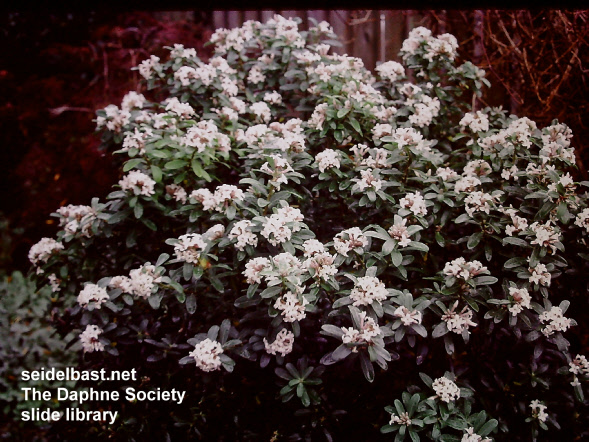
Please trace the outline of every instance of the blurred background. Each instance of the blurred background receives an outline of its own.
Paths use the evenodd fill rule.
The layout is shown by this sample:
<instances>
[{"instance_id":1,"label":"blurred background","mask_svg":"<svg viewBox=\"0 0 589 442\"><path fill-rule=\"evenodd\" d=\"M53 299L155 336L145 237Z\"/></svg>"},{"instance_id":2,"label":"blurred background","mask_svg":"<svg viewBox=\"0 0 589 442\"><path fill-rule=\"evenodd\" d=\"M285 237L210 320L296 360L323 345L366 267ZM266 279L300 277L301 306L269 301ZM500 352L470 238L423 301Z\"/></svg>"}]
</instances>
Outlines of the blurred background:
<instances>
[{"instance_id":1,"label":"blurred background","mask_svg":"<svg viewBox=\"0 0 589 442\"><path fill-rule=\"evenodd\" d=\"M0 206L0 273L28 269L27 252L42 236L54 236L56 229L49 214L63 204L88 204L93 196L104 197L119 178L110 153L99 150L100 139L94 132L94 111L112 103L118 105L126 91L139 89L138 73L129 70L151 54L163 56L168 52L163 48L177 43L196 48L200 57L206 60L210 54L203 46L216 28L240 26L246 20L267 20L277 12L287 17L300 16L303 30L312 18L329 21L344 44L335 51L363 58L366 66L372 70L379 61L396 60L402 42L412 28L426 25L436 34L450 32L458 38L460 59L471 61L486 70L492 85L483 98L482 105L499 106L536 121L539 126L547 125L555 118L572 127L578 159L577 177L587 179L588 149L589 10L570 11L425 10L195 11L132 11L115 14L104 10L48 13L28 12L6 12L0 19Z\"/></svg>"}]
</instances>

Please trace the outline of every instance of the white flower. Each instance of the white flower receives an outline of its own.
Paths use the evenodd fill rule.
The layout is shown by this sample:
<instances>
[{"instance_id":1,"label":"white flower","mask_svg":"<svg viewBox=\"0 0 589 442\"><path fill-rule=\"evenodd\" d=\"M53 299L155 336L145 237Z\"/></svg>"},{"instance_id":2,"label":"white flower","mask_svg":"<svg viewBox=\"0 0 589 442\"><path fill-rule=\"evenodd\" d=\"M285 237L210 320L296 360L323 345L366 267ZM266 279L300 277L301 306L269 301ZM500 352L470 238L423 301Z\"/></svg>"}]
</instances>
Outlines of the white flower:
<instances>
[{"instance_id":1,"label":"white flower","mask_svg":"<svg viewBox=\"0 0 589 442\"><path fill-rule=\"evenodd\" d=\"M457 278L461 278L466 281L473 278L478 275L482 273L488 273L488 269L484 266L479 261L475 260L471 262L467 262L462 256L450 262L447 262L443 270L443 273L448 276L452 276Z\"/></svg>"},{"instance_id":2,"label":"white flower","mask_svg":"<svg viewBox=\"0 0 589 442\"><path fill-rule=\"evenodd\" d=\"M294 172L288 160L279 155L273 154L269 156L274 164L274 166L270 168L269 161L263 164L260 169L263 172L268 174L272 176L271 183L280 191L281 184L285 184L288 182L287 173Z\"/></svg>"},{"instance_id":3,"label":"white flower","mask_svg":"<svg viewBox=\"0 0 589 442\"><path fill-rule=\"evenodd\" d=\"M399 203L401 207L410 210L415 216L419 215L423 216L427 215L427 210L423 196L418 192L413 193L405 194L405 197L400 199Z\"/></svg>"},{"instance_id":4,"label":"white flower","mask_svg":"<svg viewBox=\"0 0 589 442\"><path fill-rule=\"evenodd\" d=\"M545 410L547 409L547 407L539 402L539 400L532 400L529 406L532 408L532 417L542 422L546 422L548 415Z\"/></svg>"},{"instance_id":5,"label":"white flower","mask_svg":"<svg viewBox=\"0 0 589 442\"><path fill-rule=\"evenodd\" d=\"M150 297L157 283L161 282L161 277L156 274L154 265L147 263L137 269L131 270L129 275L132 288L132 294L139 297L146 298Z\"/></svg>"},{"instance_id":6,"label":"white flower","mask_svg":"<svg viewBox=\"0 0 589 442\"><path fill-rule=\"evenodd\" d=\"M547 270L546 265L539 263L533 268L528 269L531 274L529 278L529 282L538 284L546 286L550 286L551 282L551 274Z\"/></svg>"},{"instance_id":7,"label":"white flower","mask_svg":"<svg viewBox=\"0 0 589 442\"><path fill-rule=\"evenodd\" d=\"M258 239L256 235L252 232L251 228L254 224L248 220L241 220L234 224L234 225L228 236L232 239L237 239L237 243L235 244L235 248L239 250L243 250L248 245L256 247L258 243Z\"/></svg>"},{"instance_id":8,"label":"white flower","mask_svg":"<svg viewBox=\"0 0 589 442\"><path fill-rule=\"evenodd\" d=\"M129 111L133 109L142 109L146 101L145 97L143 95L133 91L129 91L123 98L121 106L121 109L125 111Z\"/></svg>"},{"instance_id":9,"label":"white flower","mask_svg":"<svg viewBox=\"0 0 589 442\"><path fill-rule=\"evenodd\" d=\"M474 432L474 427L469 427L463 435L461 442L491 442L491 438L484 438Z\"/></svg>"},{"instance_id":10,"label":"white flower","mask_svg":"<svg viewBox=\"0 0 589 442\"><path fill-rule=\"evenodd\" d=\"M201 235L196 233L182 235L178 239L179 242L175 244L174 249L177 259L188 263L197 264L199 263L199 259L202 251L206 248L207 244Z\"/></svg>"},{"instance_id":11,"label":"white flower","mask_svg":"<svg viewBox=\"0 0 589 442\"><path fill-rule=\"evenodd\" d=\"M357 186L362 193L365 189L370 188L374 189L374 191L378 191L381 189L383 181L376 178L373 174L372 169L368 169L360 171L361 179L357 180Z\"/></svg>"},{"instance_id":12,"label":"white flower","mask_svg":"<svg viewBox=\"0 0 589 442\"><path fill-rule=\"evenodd\" d=\"M463 170L464 176L475 176L479 177L481 176L485 176L491 173L492 169L488 162L483 160L474 160L468 162L465 166Z\"/></svg>"},{"instance_id":13,"label":"white flower","mask_svg":"<svg viewBox=\"0 0 589 442\"><path fill-rule=\"evenodd\" d=\"M472 321L473 313L468 306L465 306L459 314L455 310L459 304L457 300L452 307L452 308L446 311L442 318L446 323L448 330L457 334L461 334L465 331L468 335L471 332L467 329L478 325Z\"/></svg>"},{"instance_id":14,"label":"white flower","mask_svg":"<svg viewBox=\"0 0 589 442\"><path fill-rule=\"evenodd\" d=\"M197 367L206 372L214 371L220 369L222 362L220 356L223 352L223 348L219 342L218 342L208 338L196 344L194 350L188 354L195 359L196 365Z\"/></svg>"},{"instance_id":15,"label":"white flower","mask_svg":"<svg viewBox=\"0 0 589 442\"><path fill-rule=\"evenodd\" d=\"M325 246L319 241L315 239L308 239L310 240L306 240L303 244L304 252L304 256L308 258L313 256L313 255L325 252Z\"/></svg>"},{"instance_id":16,"label":"white flower","mask_svg":"<svg viewBox=\"0 0 589 442\"><path fill-rule=\"evenodd\" d=\"M266 92L264 96L263 100L271 104L281 105L282 101L282 97L279 92L275 91L271 92Z\"/></svg>"},{"instance_id":17,"label":"white flower","mask_svg":"<svg viewBox=\"0 0 589 442\"><path fill-rule=\"evenodd\" d=\"M564 317L561 307L554 306L548 311L546 311L539 316L540 322L545 324L542 332L545 336L549 336L558 331L565 332L572 324L571 319Z\"/></svg>"},{"instance_id":18,"label":"white flower","mask_svg":"<svg viewBox=\"0 0 589 442\"><path fill-rule=\"evenodd\" d=\"M516 233L520 232L524 230L528 227L528 223L527 219L518 216L512 213L511 217L513 225L506 225L505 231L508 236L512 236L515 232Z\"/></svg>"},{"instance_id":19,"label":"white flower","mask_svg":"<svg viewBox=\"0 0 589 442\"><path fill-rule=\"evenodd\" d=\"M63 244L51 238L44 237L39 242L32 246L28 254L28 258L33 265L39 265L40 262L45 263L47 262L51 255L60 250L63 250L64 248Z\"/></svg>"},{"instance_id":20,"label":"white flower","mask_svg":"<svg viewBox=\"0 0 589 442\"><path fill-rule=\"evenodd\" d=\"M317 164L320 172L324 172L328 168L334 167L338 169L340 168L340 164L339 155L338 151L330 149L325 149L325 150L317 154L315 158Z\"/></svg>"},{"instance_id":21,"label":"white flower","mask_svg":"<svg viewBox=\"0 0 589 442\"><path fill-rule=\"evenodd\" d=\"M292 352L294 340L294 334L286 329L282 329L277 335L273 343L271 344L264 338L263 340L265 347L266 352L269 354L276 355L278 352L283 357Z\"/></svg>"},{"instance_id":22,"label":"white flower","mask_svg":"<svg viewBox=\"0 0 589 442\"><path fill-rule=\"evenodd\" d=\"M394 414L391 415L391 418L389 422L389 425L394 425L394 424L410 426L412 423L411 418L410 420L409 415L407 412L403 412L398 416Z\"/></svg>"},{"instance_id":23,"label":"white flower","mask_svg":"<svg viewBox=\"0 0 589 442\"><path fill-rule=\"evenodd\" d=\"M531 299L532 299L527 289L523 288L509 287L509 294L513 299L514 304L508 308L508 309L514 317L521 312L525 308L531 308L530 303Z\"/></svg>"},{"instance_id":24,"label":"white flower","mask_svg":"<svg viewBox=\"0 0 589 442\"><path fill-rule=\"evenodd\" d=\"M432 387L439 398L444 402L449 403L454 401L460 398L460 390L454 382L449 379L445 377L441 377L434 380Z\"/></svg>"},{"instance_id":25,"label":"white flower","mask_svg":"<svg viewBox=\"0 0 589 442\"><path fill-rule=\"evenodd\" d=\"M156 183L152 178L145 174L136 170L131 171L119 181L119 184L124 191L132 191L136 195L150 196L155 194L154 187Z\"/></svg>"},{"instance_id":26,"label":"white flower","mask_svg":"<svg viewBox=\"0 0 589 442\"><path fill-rule=\"evenodd\" d=\"M342 342L345 344L364 344L373 342L373 338L380 336L381 332L379 325L370 317L369 317L365 311L359 311L360 320L359 329L351 327L343 327L340 329L344 332L342 336ZM357 352L357 348L355 345L352 350L353 352Z\"/></svg>"},{"instance_id":27,"label":"white flower","mask_svg":"<svg viewBox=\"0 0 589 442\"><path fill-rule=\"evenodd\" d=\"M325 103L321 103L316 106L312 115L308 122L309 127L318 130L322 130L324 121L325 121L326 113L328 105Z\"/></svg>"},{"instance_id":28,"label":"white flower","mask_svg":"<svg viewBox=\"0 0 589 442\"><path fill-rule=\"evenodd\" d=\"M382 78L391 82L395 82L399 77L403 77L405 75L405 71L404 67L400 63L393 61L387 61L389 62L382 63L377 66L375 70L377 71Z\"/></svg>"},{"instance_id":29,"label":"white flower","mask_svg":"<svg viewBox=\"0 0 589 442\"><path fill-rule=\"evenodd\" d=\"M550 224L550 220L543 224L539 224L538 222L534 222L530 227L536 236L536 238L530 242L533 244L537 244L543 247L550 247L553 253L556 249L555 243L559 240L560 236L558 232Z\"/></svg>"},{"instance_id":30,"label":"white flower","mask_svg":"<svg viewBox=\"0 0 589 442\"><path fill-rule=\"evenodd\" d=\"M578 226L579 227L584 227L589 233L589 208L585 208L583 211L578 214L575 220L574 224Z\"/></svg>"},{"instance_id":31,"label":"white flower","mask_svg":"<svg viewBox=\"0 0 589 442\"><path fill-rule=\"evenodd\" d=\"M466 113L459 123L462 128L468 127L473 132L485 132L489 130L489 120L487 115L480 111L475 112L477 113Z\"/></svg>"},{"instance_id":32,"label":"white flower","mask_svg":"<svg viewBox=\"0 0 589 442\"><path fill-rule=\"evenodd\" d=\"M436 176L437 176L441 177L443 181L449 181L458 178L458 174L452 169L448 167L439 167L436 172Z\"/></svg>"},{"instance_id":33,"label":"white flower","mask_svg":"<svg viewBox=\"0 0 589 442\"><path fill-rule=\"evenodd\" d=\"M187 200L187 194L186 190L182 187L178 185L174 184L171 184L166 186L166 192L167 194L173 196L171 197L175 200L184 204Z\"/></svg>"},{"instance_id":34,"label":"white flower","mask_svg":"<svg viewBox=\"0 0 589 442\"><path fill-rule=\"evenodd\" d=\"M489 214L491 207L489 203L494 203L495 197L487 193L479 191L475 191L468 194L464 201L465 203L465 210L471 218L475 212L484 212Z\"/></svg>"},{"instance_id":35,"label":"white flower","mask_svg":"<svg viewBox=\"0 0 589 442\"><path fill-rule=\"evenodd\" d=\"M414 310L413 311L404 306L400 306L394 311L394 315L400 318L404 326L409 326L413 324L421 324L422 318L422 313L418 311Z\"/></svg>"},{"instance_id":36,"label":"white flower","mask_svg":"<svg viewBox=\"0 0 589 442\"><path fill-rule=\"evenodd\" d=\"M80 339L84 352L104 351L104 344L99 341L98 337L103 333L102 329L95 325L87 325L86 329L80 334Z\"/></svg>"},{"instance_id":37,"label":"white flower","mask_svg":"<svg viewBox=\"0 0 589 442\"><path fill-rule=\"evenodd\" d=\"M154 55L151 55L150 58L143 61L139 64L138 69L140 74L147 80L152 79L153 73L156 69L161 69L161 65L159 62L160 58Z\"/></svg>"},{"instance_id":38,"label":"white flower","mask_svg":"<svg viewBox=\"0 0 589 442\"><path fill-rule=\"evenodd\" d=\"M106 289L94 284L87 284L79 294L77 300L81 307L87 307L90 305L96 309L100 309L102 304L106 302L110 299Z\"/></svg>"},{"instance_id":39,"label":"white flower","mask_svg":"<svg viewBox=\"0 0 589 442\"><path fill-rule=\"evenodd\" d=\"M247 79L248 82L255 84L263 83L265 81L266 77L262 72L261 66L257 65L254 65L249 72Z\"/></svg>"},{"instance_id":40,"label":"white flower","mask_svg":"<svg viewBox=\"0 0 589 442\"><path fill-rule=\"evenodd\" d=\"M342 255L347 257L349 252L356 248L362 248L368 246L368 240L367 238L358 227L354 227L343 231L337 234L334 238L334 247L338 253Z\"/></svg>"},{"instance_id":41,"label":"white flower","mask_svg":"<svg viewBox=\"0 0 589 442\"><path fill-rule=\"evenodd\" d=\"M394 224L389 228L388 232L392 238L397 240L399 246L404 247L408 246L411 241L409 232L406 226L407 219L400 220L396 220Z\"/></svg>"},{"instance_id":42,"label":"white flower","mask_svg":"<svg viewBox=\"0 0 589 442\"><path fill-rule=\"evenodd\" d=\"M358 278L350 294L350 298L353 302L353 306L369 305L375 302L381 303L383 301L388 297L388 292L383 283L378 278L370 276L367 276Z\"/></svg>"},{"instance_id":43,"label":"white flower","mask_svg":"<svg viewBox=\"0 0 589 442\"><path fill-rule=\"evenodd\" d=\"M473 176L465 176L456 182L455 187L455 192L472 192L476 186L480 185L481 181L477 177Z\"/></svg>"},{"instance_id":44,"label":"white flower","mask_svg":"<svg viewBox=\"0 0 589 442\"><path fill-rule=\"evenodd\" d=\"M326 279L330 276L334 276L337 272L337 268L333 265L335 261L335 256L329 253L325 252L321 252L319 253L315 253L313 256L306 260L304 264L306 268L310 269L314 269L316 277Z\"/></svg>"},{"instance_id":45,"label":"white flower","mask_svg":"<svg viewBox=\"0 0 589 442\"><path fill-rule=\"evenodd\" d=\"M247 278L247 284L257 284L261 283L261 272L271 268L269 259L264 257L258 257L252 259L246 263L246 268L243 274Z\"/></svg>"},{"instance_id":46,"label":"white flower","mask_svg":"<svg viewBox=\"0 0 589 442\"><path fill-rule=\"evenodd\" d=\"M300 321L306 317L305 307L308 303L304 297L301 303L298 296L289 291L284 294L284 295L277 299L274 304L274 308L280 311L284 321L287 322L291 322Z\"/></svg>"},{"instance_id":47,"label":"white flower","mask_svg":"<svg viewBox=\"0 0 589 442\"><path fill-rule=\"evenodd\" d=\"M133 294L133 284L132 280L128 277L124 276L116 276L112 277L109 283L109 287L122 290L123 293Z\"/></svg>"},{"instance_id":48,"label":"white flower","mask_svg":"<svg viewBox=\"0 0 589 442\"><path fill-rule=\"evenodd\" d=\"M268 123L271 118L271 110L265 102L257 102L250 105L250 111L262 120L263 122Z\"/></svg>"},{"instance_id":49,"label":"white flower","mask_svg":"<svg viewBox=\"0 0 589 442\"><path fill-rule=\"evenodd\" d=\"M187 103L183 103L179 101L176 97L168 98L165 110L173 113L179 116L180 118L185 119L189 118L191 116L195 115L195 112L191 105Z\"/></svg>"}]
</instances>

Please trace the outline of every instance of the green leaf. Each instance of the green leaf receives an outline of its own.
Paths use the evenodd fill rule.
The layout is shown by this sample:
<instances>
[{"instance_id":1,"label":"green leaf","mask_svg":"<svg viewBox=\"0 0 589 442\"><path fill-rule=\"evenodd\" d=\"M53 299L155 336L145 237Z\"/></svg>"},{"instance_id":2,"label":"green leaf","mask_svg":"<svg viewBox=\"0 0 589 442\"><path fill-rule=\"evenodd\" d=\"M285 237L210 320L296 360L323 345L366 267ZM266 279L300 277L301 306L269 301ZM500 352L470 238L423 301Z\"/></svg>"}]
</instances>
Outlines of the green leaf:
<instances>
[{"instance_id":1,"label":"green leaf","mask_svg":"<svg viewBox=\"0 0 589 442\"><path fill-rule=\"evenodd\" d=\"M179 169L186 166L187 162L185 160L181 160L177 159L179 160L173 160L166 163L164 167L170 170L174 170Z\"/></svg>"},{"instance_id":2,"label":"green leaf","mask_svg":"<svg viewBox=\"0 0 589 442\"><path fill-rule=\"evenodd\" d=\"M472 249L476 247L480 242L482 238L483 234L482 232L476 232L471 235L468 240L467 245L468 249Z\"/></svg>"},{"instance_id":3,"label":"green leaf","mask_svg":"<svg viewBox=\"0 0 589 442\"><path fill-rule=\"evenodd\" d=\"M123 168L123 172L126 172L134 168L138 165L144 162L143 158L134 158L136 159L132 159L126 162Z\"/></svg>"},{"instance_id":4,"label":"green leaf","mask_svg":"<svg viewBox=\"0 0 589 442\"><path fill-rule=\"evenodd\" d=\"M186 297L186 307L189 314L194 314L196 310L197 306L197 302L196 297L193 295L195 294L191 294Z\"/></svg>"},{"instance_id":5,"label":"green leaf","mask_svg":"<svg viewBox=\"0 0 589 442\"><path fill-rule=\"evenodd\" d=\"M154 181L157 183L161 182L162 178L162 171L159 167L155 165L151 165L151 170Z\"/></svg>"}]
</instances>

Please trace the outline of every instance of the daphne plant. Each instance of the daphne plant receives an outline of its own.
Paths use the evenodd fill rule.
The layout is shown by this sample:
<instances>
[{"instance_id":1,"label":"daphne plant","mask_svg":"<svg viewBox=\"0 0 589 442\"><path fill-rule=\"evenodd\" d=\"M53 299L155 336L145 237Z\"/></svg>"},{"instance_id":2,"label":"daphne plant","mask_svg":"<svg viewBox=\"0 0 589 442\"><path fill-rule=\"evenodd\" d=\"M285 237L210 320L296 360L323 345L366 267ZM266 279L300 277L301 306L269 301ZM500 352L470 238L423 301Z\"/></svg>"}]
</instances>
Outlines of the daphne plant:
<instances>
[{"instance_id":1,"label":"daphne plant","mask_svg":"<svg viewBox=\"0 0 589 442\"><path fill-rule=\"evenodd\" d=\"M298 20L276 16L264 24L249 20L241 28L217 30L211 39L213 57L203 61L194 50L175 45L167 62L152 56L137 67L145 81L143 94L130 91L121 104L98 111L97 124L106 147L123 160L121 179L105 202L93 200L91 206L64 206L55 213L61 228L56 239L45 238L29 252L39 285L50 284L56 296L55 306L65 319L62 332L78 331L87 342L81 362L113 369L134 364L153 388L169 385L187 390L190 415L178 411L177 426L158 409L140 410L150 421L121 420L115 431L146 431L219 437L220 428L230 434L311 436L317 434L377 440L370 422L391 422L382 429L396 438L447 440L522 440L541 431L586 436L587 416L583 391L587 377L580 341L569 338L583 332L587 290L589 214L586 183L573 179L575 156L569 128L557 121L545 128L496 108L475 108L483 86L490 86L483 71L467 61L459 65L456 38L447 34L435 37L425 27L412 30L401 51L400 61L380 64L373 75L359 59L329 53L337 38L325 21L300 32ZM252 407L262 407L269 417L262 424L246 417ZM422 390L417 365L435 379L421 376L436 394ZM287 418L299 402L304 408L298 424ZM224 416L212 404L226 396ZM367 396L369 382L379 387ZM276 373L279 387L268 380Z\"/></svg>"}]
</instances>

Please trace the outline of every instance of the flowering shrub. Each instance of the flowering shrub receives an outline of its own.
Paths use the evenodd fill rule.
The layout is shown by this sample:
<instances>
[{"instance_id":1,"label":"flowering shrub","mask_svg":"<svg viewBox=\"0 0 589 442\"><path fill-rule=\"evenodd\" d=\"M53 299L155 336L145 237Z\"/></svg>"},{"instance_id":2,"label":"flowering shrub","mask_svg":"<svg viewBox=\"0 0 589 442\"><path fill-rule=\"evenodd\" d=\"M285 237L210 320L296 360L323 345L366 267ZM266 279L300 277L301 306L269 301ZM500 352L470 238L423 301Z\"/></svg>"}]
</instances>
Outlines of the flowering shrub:
<instances>
[{"instance_id":1,"label":"flowering shrub","mask_svg":"<svg viewBox=\"0 0 589 442\"><path fill-rule=\"evenodd\" d=\"M29 252L39 279L51 285L67 324L63 331L76 330L84 349L84 363L112 368L136 366L149 387L173 386L189 391L189 405L171 417L151 408L126 409L135 419L118 421L110 431L172 432L214 438L218 431L250 438L283 434L301 438L319 434L375 439L371 422L396 438L473 441L537 437L540 431L584 435L588 426L584 391L589 369L578 341L568 342L578 327L574 313L586 305L589 221L587 182L575 183L568 171L575 164L570 131L562 122L540 129L529 119L506 115L501 109L472 109L486 80L482 71L469 62L457 64L457 42L450 34L434 37L425 27L412 30L401 51L402 64L391 61L377 66L376 77L358 59L328 53L337 40L325 21L302 33L296 20L276 16L265 24L249 21L236 30L218 30L211 38L215 56L205 63L194 51L176 44L166 62L154 56L138 65L150 98L131 91L121 103L97 112L104 142L126 159L120 181L104 203L94 199L89 207L67 206L55 213L62 228L55 239L45 238ZM279 419L257 424L246 408L265 401ZM291 423L292 408L276 411L273 394L296 409L299 423ZM221 429L212 430L211 419L222 421ZM249 401L239 389L250 384ZM225 417L213 411L221 400ZM280 387L268 384L273 372ZM371 382L379 388L368 394Z\"/></svg>"}]
</instances>

